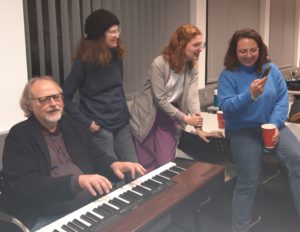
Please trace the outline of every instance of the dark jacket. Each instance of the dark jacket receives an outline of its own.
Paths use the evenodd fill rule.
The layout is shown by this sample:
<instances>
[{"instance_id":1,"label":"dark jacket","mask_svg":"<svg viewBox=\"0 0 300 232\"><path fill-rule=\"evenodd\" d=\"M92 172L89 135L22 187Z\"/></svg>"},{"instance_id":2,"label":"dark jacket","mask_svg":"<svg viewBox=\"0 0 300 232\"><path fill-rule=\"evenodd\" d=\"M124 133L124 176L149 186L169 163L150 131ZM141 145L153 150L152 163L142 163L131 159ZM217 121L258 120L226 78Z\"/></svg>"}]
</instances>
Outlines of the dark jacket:
<instances>
[{"instance_id":1,"label":"dark jacket","mask_svg":"<svg viewBox=\"0 0 300 232\"><path fill-rule=\"evenodd\" d=\"M76 60L69 75L65 81L63 86L65 109L68 114L81 122L88 128L91 124L93 120L102 127L112 132L119 130L129 123L130 116L127 105L123 85L123 67L122 60L118 59L114 53L112 53L112 60L110 64L103 66L84 62L80 59ZM72 101L77 90L79 90L80 100L78 105Z\"/></svg>"},{"instance_id":2,"label":"dark jacket","mask_svg":"<svg viewBox=\"0 0 300 232\"><path fill-rule=\"evenodd\" d=\"M41 130L41 124L33 117L32 117L12 127L5 141L3 160L3 169L5 182L7 187L6 192L10 199L10 205L11 213L28 225L34 222L36 218L44 207L55 202L65 201L73 199L75 195L71 190L71 175L54 178L50 176L50 157L47 145ZM109 178L117 179L110 166L115 160L113 158L102 155L102 153L92 141L90 132L79 123L72 120L67 115L63 115L59 123L62 131L66 149L75 163L85 174L91 174L98 173Z\"/></svg>"}]
</instances>

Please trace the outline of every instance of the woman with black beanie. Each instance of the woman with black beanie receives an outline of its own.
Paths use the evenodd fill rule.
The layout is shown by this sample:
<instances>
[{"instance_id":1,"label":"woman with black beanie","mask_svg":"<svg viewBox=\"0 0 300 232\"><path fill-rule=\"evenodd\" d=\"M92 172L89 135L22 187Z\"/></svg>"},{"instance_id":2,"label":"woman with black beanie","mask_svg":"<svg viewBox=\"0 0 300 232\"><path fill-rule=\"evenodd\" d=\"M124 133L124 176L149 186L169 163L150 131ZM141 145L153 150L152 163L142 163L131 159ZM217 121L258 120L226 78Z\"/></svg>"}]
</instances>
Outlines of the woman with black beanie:
<instances>
[{"instance_id":1,"label":"woman with black beanie","mask_svg":"<svg viewBox=\"0 0 300 232\"><path fill-rule=\"evenodd\" d=\"M99 146L107 155L112 156L121 161L127 161L136 162L137 158L130 133L129 125L130 115L128 110L123 87L123 61L125 53L125 48L120 38L120 22L118 18L108 10L100 9L91 13L87 18L85 24L85 29L86 37L80 40L75 56L75 60L72 69L63 86L65 101L65 111L72 117L85 124L92 134L94 139ZM79 103L74 103L73 98L77 90L79 90Z\"/></svg>"}]
</instances>

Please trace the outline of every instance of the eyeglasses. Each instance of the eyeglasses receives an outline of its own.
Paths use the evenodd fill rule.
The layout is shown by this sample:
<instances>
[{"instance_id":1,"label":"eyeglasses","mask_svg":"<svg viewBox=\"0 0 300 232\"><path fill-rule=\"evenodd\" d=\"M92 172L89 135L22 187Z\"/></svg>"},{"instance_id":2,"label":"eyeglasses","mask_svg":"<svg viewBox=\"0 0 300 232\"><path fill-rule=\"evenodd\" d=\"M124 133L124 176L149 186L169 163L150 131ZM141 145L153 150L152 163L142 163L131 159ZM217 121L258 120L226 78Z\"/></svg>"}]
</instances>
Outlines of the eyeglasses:
<instances>
[{"instance_id":1,"label":"eyeglasses","mask_svg":"<svg viewBox=\"0 0 300 232\"><path fill-rule=\"evenodd\" d=\"M192 46L196 49L198 49L202 50L206 48L206 42L202 43L197 42L197 43L192 44Z\"/></svg>"},{"instance_id":2,"label":"eyeglasses","mask_svg":"<svg viewBox=\"0 0 300 232\"><path fill-rule=\"evenodd\" d=\"M51 99L52 99L56 102L61 102L63 98L63 94L62 93L58 93L58 94L51 95L38 98L30 98L30 100L38 100L38 102L42 105L46 105L50 103Z\"/></svg>"},{"instance_id":3,"label":"eyeglasses","mask_svg":"<svg viewBox=\"0 0 300 232\"><path fill-rule=\"evenodd\" d=\"M120 28L113 30L109 30L105 32L107 35L112 36L120 35L121 31L121 28Z\"/></svg>"},{"instance_id":4,"label":"eyeglasses","mask_svg":"<svg viewBox=\"0 0 300 232\"><path fill-rule=\"evenodd\" d=\"M259 51L259 48L253 48L249 49L243 49L237 50L238 53L243 56L247 55L249 53L252 55Z\"/></svg>"},{"instance_id":5,"label":"eyeglasses","mask_svg":"<svg viewBox=\"0 0 300 232\"><path fill-rule=\"evenodd\" d=\"M206 47L206 42L202 43L201 42L200 49L205 49Z\"/></svg>"}]
</instances>

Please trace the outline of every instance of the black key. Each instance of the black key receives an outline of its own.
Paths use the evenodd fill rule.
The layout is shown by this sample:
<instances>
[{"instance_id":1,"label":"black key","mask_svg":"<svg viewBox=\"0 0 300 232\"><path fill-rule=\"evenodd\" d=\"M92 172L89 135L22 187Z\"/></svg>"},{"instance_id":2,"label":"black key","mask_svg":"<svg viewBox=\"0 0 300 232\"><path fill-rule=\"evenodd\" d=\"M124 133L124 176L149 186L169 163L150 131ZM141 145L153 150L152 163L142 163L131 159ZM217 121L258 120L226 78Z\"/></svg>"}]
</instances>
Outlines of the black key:
<instances>
[{"instance_id":1,"label":"black key","mask_svg":"<svg viewBox=\"0 0 300 232\"><path fill-rule=\"evenodd\" d=\"M143 184L143 185L152 189L155 189L160 187L162 185L150 179L148 180L141 184Z\"/></svg>"},{"instance_id":2,"label":"black key","mask_svg":"<svg viewBox=\"0 0 300 232\"><path fill-rule=\"evenodd\" d=\"M146 181L142 183L142 185L152 189L156 188L148 181Z\"/></svg>"},{"instance_id":3,"label":"black key","mask_svg":"<svg viewBox=\"0 0 300 232\"><path fill-rule=\"evenodd\" d=\"M124 193L120 195L120 197L130 202L131 203L135 202L136 200L136 198L135 197L131 197L133 196L131 195L126 192L124 192Z\"/></svg>"},{"instance_id":4,"label":"black key","mask_svg":"<svg viewBox=\"0 0 300 232\"><path fill-rule=\"evenodd\" d=\"M149 179L148 182L154 186L156 187L160 187L162 184L163 183L158 183L158 182L152 179Z\"/></svg>"},{"instance_id":5,"label":"black key","mask_svg":"<svg viewBox=\"0 0 300 232\"><path fill-rule=\"evenodd\" d=\"M129 202L125 202L124 199L120 199L120 197L116 198L114 200L116 200L116 201L120 202L120 204L123 204L124 206L128 206L129 205ZM121 203L122 202L122 203Z\"/></svg>"},{"instance_id":6,"label":"black key","mask_svg":"<svg viewBox=\"0 0 300 232\"><path fill-rule=\"evenodd\" d=\"M168 180L172 179L170 177L164 176L160 174L158 174L158 176Z\"/></svg>"},{"instance_id":7,"label":"black key","mask_svg":"<svg viewBox=\"0 0 300 232\"><path fill-rule=\"evenodd\" d=\"M89 227L85 224L81 222L77 219L74 219L72 222L78 226L85 229Z\"/></svg>"},{"instance_id":8,"label":"black key","mask_svg":"<svg viewBox=\"0 0 300 232\"><path fill-rule=\"evenodd\" d=\"M97 221L95 221L85 215L81 215L80 218L85 221L91 224L93 224Z\"/></svg>"},{"instance_id":9,"label":"black key","mask_svg":"<svg viewBox=\"0 0 300 232\"><path fill-rule=\"evenodd\" d=\"M111 214L113 215L109 215L111 216L105 219L107 220L105 220L104 219L102 223L98 223L94 225L93 225L85 231L88 232L98 232L103 231L103 229L107 228L108 225L110 225L115 222L120 218L120 215L118 214Z\"/></svg>"},{"instance_id":10,"label":"black key","mask_svg":"<svg viewBox=\"0 0 300 232\"><path fill-rule=\"evenodd\" d=\"M142 196L130 190L126 192L128 193L132 196L134 197L141 198Z\"/></svg>"},{"instance_id":11,"label":"black key","mask_svg":"<svg viewBox=\"0 0 300 232\"><path fill-rule=\"evenodd\" d=\"M93 214L89 212L87 212L86 215L87 216L93 220L97 221L95 222L100 222L102 219Z\"/></svg>"},{"instance_id":12,"label":"black key","mask_svg":"<svg viewBox=\"0 0 300 232\"><path fill-rule=\"evenodd\" d=\"M118 207L119 208L123 208L123 205L120 205L122 204L116 201L115 202L113 198L112 200L110 200L107 202Z\"/></svg>"},{"instance_id":13,"label":"black key","mask_svg":"<svg viewBox=\"0 0 300 232\"><path fill-rule=\"evenodd\" d=\"M184 169L177 166L174 166L169 169L178 173L180 173L184 171Z\"/></svg>"},{"instance_id":14,"label":"black key","mask_svg":"<svg viewBox=\"0 0 300 232\"><path fill-rule=\"evenodd\" d=\"M121 200L117 198L113 198L111 201L115 206L116 204L119 208L123 208L127 206L128 206L128 204Z\"/></svg>"},{"instance_id":15,"label":"black key","mask_svg":"<svg viewBox=\"0 0 300 232\"><path fill-rule=\"evenodd\" d=\"M111 213L113 213L117 212L117 209L114 208L105 203L101 206L101 207Z\"/></svg>"},{"instance_id":16,"label":"black key","mask_svg":"<svg viewBox=\"0 0 300 232\"><path fill-rule=\"evenodd\" d=\"M66 225L63 225L61 228L67 232L77 232Z\"/></svg>"},{"instance_id":17,"label":"black key","mask_svg":"<svg viewBox=\"0 0 300 232\"><path fill-rule=\"evenodd\" d=\"M169 181L167 179L160 176L153 176L155 177L151 178L162 183L165 183Z\"/></svg>"},{"instance_id":18,"label":"black key","mask_svg":"<svg viewBox=\"0 0 300 232\"><path fill-rule=\"evenodd\" d=\"M103 210L99 207L96 208L94 208L93 211L94 212L100 215L105 218L107 216L111 214Z\"/></svg>"},{"instance_id":19,"label":"black key","mask_svg":"<svg viewBox=\"0 0 300 232\"><path fill-rule=\"evenodd\" d=\"M149 183L147 184L146 182L142 182L144 183L141 183L141 186L145 187L149 189L151 190L149 191L153 191L155 188L154 187L149 185Z\"/></svg>"},{"instance_id":20,"label":"black key","mask_svg":"<svg viewBox=\"0 0 300 232\"><path fill-rule=\"evenodd\" d=\"M83 228L78 226L75 224L71 222L68 222L67 225L69 227L73 229L74 229L74 230L79 232L80 231L84 231L84 229Z\"/></svg>"},{"instance_id":21,"label":"black key","mask_svg":"<svg viewBox=\"0 0 300 232\"><path fill-rule=\"evenodd\" d=\"M130 202L134 202L138 200L138 198L141 198L141 196L129 190L129 191L126 192L122 194L122 197L129 199Z\"/></svg>"},{"instance_id":22,"label":"black key","mask_svg":"<svg viewBox=\"0 0 300 232\"><path fill-rule=\"evenodd\" d=\"M112 214L112 210L108 209L110 210L106 209L108 208L102 205L98 207L97 208L97 209L102 211L106 213L104 214L108 216Z\"/></svg>"},{"instance_id":23,"label":"black key","mask_svg":"<svg viewBox=\"0 0 300 232\"><path fill-rule=\"evenodd\" d=\"M149 190L138 185L137 186L133 188L133 190L139 192L143 194L146 194L151 193L151 190Z\"/></svg>"},{"instance_id":24,"label":"black key","mask_svg":"<svg viewBox=\"0 0 300 232\"><path fill-rule=\"evenodd\" d=\"M177 175L177 174L169 170L166 170L161 173L160 174L160 175L165 176L169 178L171 178Z\"/></svg>"}]
</instances>

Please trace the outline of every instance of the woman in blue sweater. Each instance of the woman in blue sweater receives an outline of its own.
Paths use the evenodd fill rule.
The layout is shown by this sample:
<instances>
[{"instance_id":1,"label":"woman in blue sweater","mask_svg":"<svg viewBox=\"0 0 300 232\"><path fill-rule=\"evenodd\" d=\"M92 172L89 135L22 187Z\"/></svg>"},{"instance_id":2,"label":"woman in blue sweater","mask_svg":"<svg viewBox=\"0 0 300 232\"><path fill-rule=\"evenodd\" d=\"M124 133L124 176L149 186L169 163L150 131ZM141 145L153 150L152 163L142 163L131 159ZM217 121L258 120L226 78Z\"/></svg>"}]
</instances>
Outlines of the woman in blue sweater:
<instances>
[{"instance_id":1,"label":"woman in blue sweater","mask_svg":"<svg viewBox=\"0 0 300 232\"><path fill-rule=\"evenodd\" d=\"M117 159L123 161L138 162L129 128L129 123L130 115L128 110L123 87L123 60L125 53L124 46L120 38L120 34L119 19L113 14L106 10L101 9L94 12L86 18L85 31L87 37L81 40L77 50L73 67L63 86L65 101L65 110L71 116L86 125L94 136L94 139L104 153ZM79 90L79 105L72 101L73 97L77 90Z\"/></svg>"},{"instance_id":2,"label":"woman in blue sweater","mask_svg":"<svg viewBox=\"0 0 300 232\"><path fill-rule=\"evenodd\" d=\"M261 37L255 30L246 28L241 30L236 31L231 39L224 61L225 69L220 75L218 86L218 95L219 105L224 114L226 134L231 140L231 148L235 163L238 169L239 175L234 189L232 205L233 215L232 232L245 232L249 231L251 220L252 209L258 184L261 167L261 159L264 149L262 139L262 132L260 126L265 123L271 123L276 125L276 133L272 140L275 147L272 151L283 161L289 172L289 176L290 186L296 208L300 214L300 143L291 131L284 125L288 112L288 94L285 81L281 73L275 64L269 62L267 48L263 42ZM264 77L262 74L269 65L271 68L270 73Z\"/></svg>"}]
</instances>

